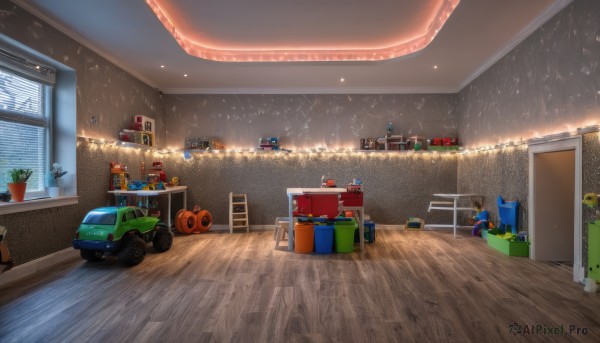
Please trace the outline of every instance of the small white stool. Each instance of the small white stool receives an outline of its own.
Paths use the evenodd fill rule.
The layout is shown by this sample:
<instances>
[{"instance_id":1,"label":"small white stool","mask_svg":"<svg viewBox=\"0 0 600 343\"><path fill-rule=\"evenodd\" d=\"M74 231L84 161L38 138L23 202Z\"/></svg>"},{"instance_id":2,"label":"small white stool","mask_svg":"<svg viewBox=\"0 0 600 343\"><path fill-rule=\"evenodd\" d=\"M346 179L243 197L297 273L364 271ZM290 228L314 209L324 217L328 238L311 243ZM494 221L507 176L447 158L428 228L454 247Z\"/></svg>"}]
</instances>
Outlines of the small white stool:
<instances>
[{"instance_id":1,"label":"small white stool","mask_svg":"<svg viewBox=\"0 0 600 343\"><path fill-rule=\"evenodd\" d=\"M273 236L274 236L275 242L275 249L277 249L281 241L284 240L288 232L289 224L290 226L290 221L289 217L277 217L275 220L275 228Z\"/></svg>"}]
</instances>

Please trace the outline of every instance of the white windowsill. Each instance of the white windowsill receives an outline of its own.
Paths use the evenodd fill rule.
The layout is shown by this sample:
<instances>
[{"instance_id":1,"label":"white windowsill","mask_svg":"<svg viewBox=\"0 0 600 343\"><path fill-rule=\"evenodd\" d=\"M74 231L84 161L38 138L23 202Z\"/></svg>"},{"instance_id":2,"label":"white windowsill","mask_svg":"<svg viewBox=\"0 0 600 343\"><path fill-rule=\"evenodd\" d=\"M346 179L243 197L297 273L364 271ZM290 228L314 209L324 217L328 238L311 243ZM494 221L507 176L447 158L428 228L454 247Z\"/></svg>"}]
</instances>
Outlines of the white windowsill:
<instances>
[{"instance_id":1,"label":"white windowsill","mask_svg":"<svg viewBox=\"0 0 600 343\"><path fill-rule=\"evenodd\" d=\"M57 198L49 198L30 200L26 200L22 202L0 202L0 215L3 215L13 213L31 211L43 209L70 205L74 205L78 204L79 196L62 196Z\"/></svg>"}]
</instances>

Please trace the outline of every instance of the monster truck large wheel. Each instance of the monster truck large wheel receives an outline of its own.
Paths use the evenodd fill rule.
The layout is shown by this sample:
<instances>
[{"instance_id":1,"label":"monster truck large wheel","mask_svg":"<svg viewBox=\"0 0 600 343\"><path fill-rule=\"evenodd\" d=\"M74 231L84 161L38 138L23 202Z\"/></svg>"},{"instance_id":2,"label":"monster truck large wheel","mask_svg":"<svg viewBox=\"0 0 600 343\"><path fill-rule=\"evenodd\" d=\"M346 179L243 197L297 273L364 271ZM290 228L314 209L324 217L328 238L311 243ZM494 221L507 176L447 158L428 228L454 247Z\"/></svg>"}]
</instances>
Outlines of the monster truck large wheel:
<instances>
[{"instance_id":1,"label":"monster truck large wheel","mask_svg":"<svg viewBox=\"0 0 600 343\"><path fill-rule=\"evenodd\" d=\"M139 237L135 236L127 237L122 249L118 255L119 260L124 264L128 266L133 266L138 264L142 262L145 256L146 249L144 240Z\"/></svg>"},{"instance_id":2,"label":"monster truck large wheel","mask_svg":"<svg viewBox=\"0 0 600 343\"><path fill-rule=\"evenodd\" d=\"M99 261L103 258L104 252L95 250L81 249L80 252L81 258L82 258L88 261L95 262Z\"/></svg>"},{"instance_id":3,"label":"monster truck large wheel","mask_svg":"<svg viewBox=\"0 0 600 343\"><path fill-rule=\"evenodd\" d=\"M169 229L165 227L159 227L156 232L152 242L154 248L157 252L161 253L169 250L172 245L173 240L173 236Z\"/></svg>"}]
</instances>

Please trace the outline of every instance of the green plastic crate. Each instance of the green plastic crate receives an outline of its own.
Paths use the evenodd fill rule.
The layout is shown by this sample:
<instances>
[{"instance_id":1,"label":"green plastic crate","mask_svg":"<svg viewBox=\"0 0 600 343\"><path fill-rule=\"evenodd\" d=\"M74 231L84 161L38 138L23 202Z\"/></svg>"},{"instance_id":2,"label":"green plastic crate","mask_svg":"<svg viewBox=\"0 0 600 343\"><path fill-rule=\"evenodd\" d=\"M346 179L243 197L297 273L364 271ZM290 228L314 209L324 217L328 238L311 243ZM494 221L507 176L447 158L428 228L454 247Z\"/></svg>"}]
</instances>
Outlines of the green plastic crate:
<instances>
[{"instance_id":1,"label":"green plastic crate","mask_svg":"<svg viewBox=\"0 0 600 343\"><path fill-rule=\"evenodd\" d=\"M429 145L427 149L429 150L436 151L455 151L460 149L460 146L455 145L451 146L435 146Z\"/></svg>"},{"instance_id":2,"label":"green plastic crate","mask_svg":"<svg viewBox=\"0 0 600 343\"><path fill-rule=\"evenodd\" d=\"M512 256L518 256L527 257L529 254L529 243L521 241L511 241L507 240L495 235L489 234L488 233L487 238L488 247L489 246L507 255Z\"/></svg>"},{"instance_id":3,"label":"green plastic crate","mask_svg":"<svg viewBox=\"0 0 600 343\"><path fill-rule=\"evenodd\" d=\"M501 232L499 230L495 228L490 230L488 229L482 229L481 232L481 237L486 240L489 235L495 235Z\"/></svg>"}]
</instances>

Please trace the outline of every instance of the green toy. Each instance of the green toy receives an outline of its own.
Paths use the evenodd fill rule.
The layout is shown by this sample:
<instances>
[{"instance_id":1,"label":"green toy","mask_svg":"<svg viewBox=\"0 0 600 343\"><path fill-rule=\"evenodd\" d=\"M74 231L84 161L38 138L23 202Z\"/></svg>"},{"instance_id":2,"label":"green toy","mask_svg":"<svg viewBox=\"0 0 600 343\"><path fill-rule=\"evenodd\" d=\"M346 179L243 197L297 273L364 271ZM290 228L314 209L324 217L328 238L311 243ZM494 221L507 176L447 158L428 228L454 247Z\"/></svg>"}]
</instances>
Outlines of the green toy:
<instances>
[{"instance_id":1,"label":"green toy","mask_svg":"<svg viewBox=\"0 0 600 343\"><path fill-rule=\"evenodd\" d=\"M169 250L172 244L173 237L171 232L167 226L159 222L158 218L146 216L140 208L132 206L125 207L105 207L94 209L88 213L77 230L73 243L73 247L80 250L81 258L90 261L99 261L107 253L117 255L120 261L126 265L131 266L136 265L143 261L145 255L146 243L152 242L154 249L159 253Z\"/></svg>"}]
</instances>

